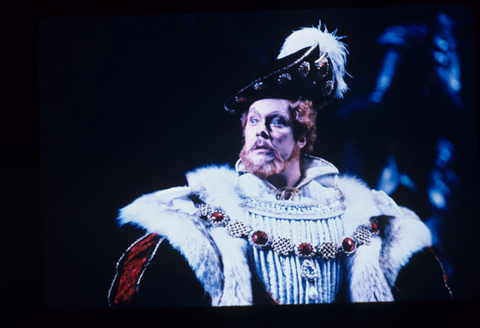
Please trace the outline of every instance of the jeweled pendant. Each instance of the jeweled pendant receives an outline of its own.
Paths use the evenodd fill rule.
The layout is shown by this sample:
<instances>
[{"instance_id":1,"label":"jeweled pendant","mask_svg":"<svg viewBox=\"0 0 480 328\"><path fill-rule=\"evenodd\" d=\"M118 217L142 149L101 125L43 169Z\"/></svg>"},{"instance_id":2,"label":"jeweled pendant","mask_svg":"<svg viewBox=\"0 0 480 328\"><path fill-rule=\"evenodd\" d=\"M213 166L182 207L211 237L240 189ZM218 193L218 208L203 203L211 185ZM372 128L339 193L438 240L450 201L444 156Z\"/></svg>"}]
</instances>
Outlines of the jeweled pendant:
<instances>
[{"instance_id":1,"label":"jeweled pendant","mask_svg":"<svg viewBox=\"0 0 480 328\"><path fill-rule=\"evenodd\" d=\"M319 296L317 289L316 291L315 284L312 282L307 282L308 286L308 296L310 300L314 301L318 299L318 294Z\"/></svg>"},{"instance_id":2,"label":"jeweled pendant","mask_svg":"<svg viewBox=\"0 0 480 328\"><path fill-rule=\"evenodd\" d=\"M314 266L314 262L313 261L309 259L305 259L302 264L302 270L301 272L302 278L306 279L309 281L314 281L318 276L317 271Z\"/></svg>"}]
</instances>

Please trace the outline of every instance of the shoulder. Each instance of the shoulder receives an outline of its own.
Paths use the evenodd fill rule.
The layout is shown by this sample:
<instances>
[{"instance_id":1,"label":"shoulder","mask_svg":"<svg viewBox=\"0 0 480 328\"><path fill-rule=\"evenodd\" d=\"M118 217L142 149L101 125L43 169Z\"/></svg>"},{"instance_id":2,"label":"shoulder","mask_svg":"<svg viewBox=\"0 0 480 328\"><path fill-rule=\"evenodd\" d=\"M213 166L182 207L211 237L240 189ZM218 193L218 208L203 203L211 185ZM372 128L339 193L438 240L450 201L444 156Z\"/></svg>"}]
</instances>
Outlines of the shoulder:
<instances>
[{"instance_id":1,"label":"shoulder","mask_svg":"<svg viewBox=\"0 0 480 328\"><path fill-rule=\"evenodd\" d=\"M192 199L192 195L199 196L204 202L208 199L217 198L223 199L227 197L232 198L236 196L235 190L235 172L227 166L212 166L202 167L187 173L186 176L188 182L188 186L180 186L154 192L140 196L131 203L119 210L118 221L120 225L131 224L141 227L150 232L158 233L162 235L170 235L170 232L174 233L176 229L189 224L193 215L196 211L195 205Z\"/></svg>"},{"instance_id":2,"label":"shoulder","mask_svg":"<svg viewBox=\"0 0 480 328\"><path fill-rule=\"evenodd\" d=\"M202 286L195 276L194 272L180 253L171 246L167 239L155 234L146 234L133 243L124 253L117 264L117 271L109 292L109 301L111 306L117 308L135 308L175 306L189 306L208 305L209 299Z\"/></svg>"},{"instance_id":3,"label":"shoulder","mask_svg":"<svg viewBox=\"0 0 480 328\"><path fill-rule=\"evenodd\" d=\"M368 187L366 183L359 179L355 177L346 175L343 175L338 177L336 184L337 184L336 188L340 190L344 198L344 201L349 205L358 205L362 204L365 206L372 207L372 211L373 211L378 215L380 214L378 209L376 209L376 204L370 188Z\"/></svg>"},{"instance_id":4,"label":"shoulder","mask_svg":"<svg viewBox=\"0 0 480 328\"><path fill-rule=\"evenodd\" d=\"M221 244L226 234L226 229L213 229L198 216L195 203L199 199L215 208L225 211L233 219L242 213L238 203L238 196L235 191L235 173L227 168L209 167L195 170L187 174L188 186L170 188L145 195L138 198L130 204L120 210L118 220L121 225L130 224L144 229L147 233L160 235L165 238L169 245L184 258L212 299L212 303L218 304L220 300L223 281L222 260L218 245ZM243 244L237 247L235 243L230 243L237 252L243 252Z\"/></svg>"},{"instance_id":5,"label":"shoulder","mask_svg":"<svg viewBox=\"0 0 480 328\"><path fill-rule=\"evenodd\" d=\"M220 166L214 165L209 165L211 166L202 167L189 172L186 175L187 180L189 186L193 189L198 191L203 190L208 190L215 189L223 185L231 185L235 184L236 174L234 170L227 165Z\"/></svg>"}]
</instances>

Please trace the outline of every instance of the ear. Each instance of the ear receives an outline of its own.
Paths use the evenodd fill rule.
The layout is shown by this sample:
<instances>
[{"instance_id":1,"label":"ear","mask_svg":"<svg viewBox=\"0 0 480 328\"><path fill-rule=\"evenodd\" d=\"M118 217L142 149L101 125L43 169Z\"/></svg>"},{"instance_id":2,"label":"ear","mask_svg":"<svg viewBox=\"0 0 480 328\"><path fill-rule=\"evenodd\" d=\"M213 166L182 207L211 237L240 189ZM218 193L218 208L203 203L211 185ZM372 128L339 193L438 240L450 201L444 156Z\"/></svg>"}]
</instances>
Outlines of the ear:
<instances>
[{"instance_id":1,"label":"ear","mask_svg":"<svg viewBox=\"0 0 480 328\"><path fill-rule=\"evenodd\" d=\"M301 149L306 146L307 141L305 136L300 137L297 141L297 144L300 149Z\"/></svg>"}]
</instances>

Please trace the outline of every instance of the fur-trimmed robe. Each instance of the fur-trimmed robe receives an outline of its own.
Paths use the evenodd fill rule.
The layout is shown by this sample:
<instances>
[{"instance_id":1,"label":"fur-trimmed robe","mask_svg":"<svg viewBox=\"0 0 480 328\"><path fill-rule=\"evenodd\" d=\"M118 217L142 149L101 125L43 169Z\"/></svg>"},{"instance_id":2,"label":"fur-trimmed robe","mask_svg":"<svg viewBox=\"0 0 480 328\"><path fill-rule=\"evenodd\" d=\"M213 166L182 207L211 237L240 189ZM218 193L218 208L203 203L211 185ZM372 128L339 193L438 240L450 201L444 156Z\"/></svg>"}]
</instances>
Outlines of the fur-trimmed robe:
<instances>
[{"instance_id":1,"label":"fur-trimmed robe","mask_svg":"<svg viewBox=\"0 0 480 328\"><path fill-rule=\"evenodd\" d=\"M195 215L196 209L190 195L196 195L204 202L224 211L233 221L244 216L244 210L239 206L240 200L236 184L237 173L227 167L218 167L212 166L187 173L188 186L173 188L142 196L121 210L118 220L121 225L129 223L143 228L149 233L153 233L166 238L172 247L180 253L186 260L205 290L211 297L211 306L251 305L253 301L252 292L252 273L247 258L248 243L245 239L230 237L225 227L212 227L207 225ZM371 217L380 217L381 238L373 238L369 247L359 247L354 255L347 258L345 263L347 300L355 302L394 301L392 292L399 272L409 261L412 255L423 250L431 245L431 236L429 230L412 211L402 207L403 217L383 216L375 202L370 189L362 182L350 177L339 177L338 186L344 197L345 212L342 217L346 235L351 235L358 226L369 223Z\"/></svg>"}]
</instances>

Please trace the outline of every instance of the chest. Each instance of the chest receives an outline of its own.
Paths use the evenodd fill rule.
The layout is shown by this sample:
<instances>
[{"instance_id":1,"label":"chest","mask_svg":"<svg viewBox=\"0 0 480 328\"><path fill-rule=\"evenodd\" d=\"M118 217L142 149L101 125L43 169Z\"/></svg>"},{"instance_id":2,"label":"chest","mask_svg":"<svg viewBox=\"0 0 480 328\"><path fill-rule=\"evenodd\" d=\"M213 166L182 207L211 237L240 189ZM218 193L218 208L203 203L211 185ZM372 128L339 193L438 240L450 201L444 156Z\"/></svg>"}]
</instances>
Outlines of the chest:
<instances>
[{"instance_id":1,"label":"chest","mask_svg":"<svg viewBox=\"0 0 480 328\"><path fill-rule=\"evenodd\" d=\"M281 304L304 304L333 302L342 282L342 258L335 253L335 248L344 236L344 230L342 218L343 205L339 197L334 197L315 203L297 203L245 198L243 205L245 209L244 223L251 228L249 239L250 245L248 253L250 263L259 279L273 298Z\"/></svg>"}]
</instances>

